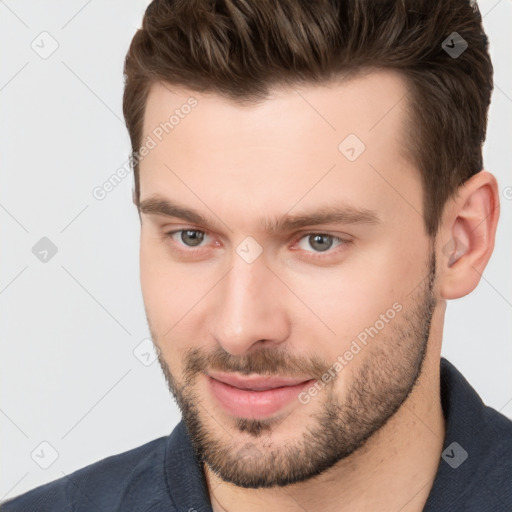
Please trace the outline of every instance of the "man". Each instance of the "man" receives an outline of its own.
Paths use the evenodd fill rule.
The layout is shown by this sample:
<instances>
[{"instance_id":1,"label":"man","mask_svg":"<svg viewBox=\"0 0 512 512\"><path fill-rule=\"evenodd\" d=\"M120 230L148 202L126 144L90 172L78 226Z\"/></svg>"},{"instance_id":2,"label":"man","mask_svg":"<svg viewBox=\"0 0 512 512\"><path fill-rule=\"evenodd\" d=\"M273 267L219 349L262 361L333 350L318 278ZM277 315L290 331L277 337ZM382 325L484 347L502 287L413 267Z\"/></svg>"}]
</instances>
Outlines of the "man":
<instances>
[{"instance_id":1,"label":"man","mask_svg":"<svg viewBox=\"0 0 512 512\"><path fill-rule=\"evenodd\" d=\"M141 282L147 318L163 372L184 418L169 436L103 460L6 503L2 510L237 511L503 511L512 509L512 421L485 405L463 376L440 355L446 301L467 295L476 287L493 250L499 204L496 179L483 168L481 152L492 85L492 69L478 9L464 0L399 2L359 0L303 2L291 0L155 1L147 8L142 29L135 34L125 64L124 113L132 143L135 183L134 200L141 218Z\"/></svg>"}]
</instances>

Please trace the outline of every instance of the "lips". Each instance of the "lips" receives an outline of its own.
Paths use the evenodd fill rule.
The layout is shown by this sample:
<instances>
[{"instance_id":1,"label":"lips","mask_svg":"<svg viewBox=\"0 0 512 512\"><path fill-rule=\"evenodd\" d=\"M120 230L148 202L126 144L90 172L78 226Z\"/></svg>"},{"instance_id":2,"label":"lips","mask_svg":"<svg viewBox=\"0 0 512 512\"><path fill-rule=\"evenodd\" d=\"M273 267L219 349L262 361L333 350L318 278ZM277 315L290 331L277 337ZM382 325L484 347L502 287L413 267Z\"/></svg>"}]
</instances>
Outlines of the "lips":
<instances>
[{"instance_id":1,"label":"lips","mask_svg":"<svg viewBox=\"0 0 512 512\"><path fill-rule=\"evenodd\" d=\"M311 377L297 378L284 377L248 376L239 376L233 373L213 372L209 372L208 375L212 378L236 388L244 390L259 391L264 391L284 387L295 386L311 380Z\"/></svg>"},{"instance_id":2,"label":"lips","mask_svg":"<svg viewBox=\"0 0 512 512\"><path fill-rule=\"evenodd\" d=\"M298 405L298 395L315 380L302 378L270 377L263 377L259 376L245 377L234 374L212 372L209 374L205 374L209 391L213 396L216 402L228 415L238 418L251 418L257 420L266 419L294 403Z\"/></svg>"}]
</instances>

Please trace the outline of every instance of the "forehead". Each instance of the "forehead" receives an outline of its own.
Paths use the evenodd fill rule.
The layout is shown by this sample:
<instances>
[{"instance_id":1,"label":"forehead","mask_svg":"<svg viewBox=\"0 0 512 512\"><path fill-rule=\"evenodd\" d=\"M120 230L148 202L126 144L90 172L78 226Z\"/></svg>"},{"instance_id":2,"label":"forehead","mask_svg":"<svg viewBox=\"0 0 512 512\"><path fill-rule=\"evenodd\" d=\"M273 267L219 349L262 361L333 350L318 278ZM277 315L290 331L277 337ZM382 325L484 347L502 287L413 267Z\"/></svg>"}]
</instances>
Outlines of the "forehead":
<instances>
[{"instance_id":1,"label":"forehead","mask_svg":"<svg viewBox=\"0 0 512 512\"><path fill-rule=\"evenodd\" d=\"M405 80L398 73L388 70L374 70L360 73L319 85L305 85L273 89L267 99L254 103L241 104L213 93L199 93L166 83L156 83L151 86L147 100L144 118L144 133L149 134L162 123L168 122L174 112L174 118L171 123L175 141L181 144L201 137L205 143L221 143L225 149L242 144L246 146L258 142L280 143L282 148L288 142L294 150L301 139L308 138L313 142L316 136L335 141L350 132L368 140L374 135L382 137L392 129L397 143L404 137L400 129L406 117L407 91ZM188 117L193 118L195 122L184 122ZM225 140L228 135L233 135L233 140ZM195 107L188 108L191 103L196 103Z\"/></svg>"},{"instance_id":2,"label":"forehead","mask_svg":"<svg viewBox=\"0 0 512 512\"><path fill-rule=\"evenodd\" d=\"M227 212L218 202L228 197L235 210L267 208L277 213L281 202L289 205L298 200L305 206L342 200L347 204L377 209L387 195L389 200L411 181L417 189L420 182L409 159L404 137L408 101L405 81L399 74L388 71L371 71L351 78L327 84L274 89L268 99L255 104L241 105L215 94L201 94L167 84L154 84L148 96L144 120L143 144L153 139L152 148L140 163L140 181L141 199L155 193L175 199L183 195L205 212L204 203L211 202Z\"/></svg>"}]
</instances>

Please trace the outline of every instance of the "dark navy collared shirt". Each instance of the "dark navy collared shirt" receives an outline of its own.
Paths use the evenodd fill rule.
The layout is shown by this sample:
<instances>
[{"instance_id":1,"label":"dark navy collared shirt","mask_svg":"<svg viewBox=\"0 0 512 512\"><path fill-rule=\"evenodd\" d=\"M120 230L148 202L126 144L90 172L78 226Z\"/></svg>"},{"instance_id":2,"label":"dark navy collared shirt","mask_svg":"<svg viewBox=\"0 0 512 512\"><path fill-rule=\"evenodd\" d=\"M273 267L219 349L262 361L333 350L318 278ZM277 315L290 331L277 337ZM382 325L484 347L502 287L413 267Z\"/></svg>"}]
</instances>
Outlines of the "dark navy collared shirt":
<instances>
[{"instance_id":1,"label":"dark navy collared shirt","mask_svg":"<svg viewBox=\"0 0 512 512\"><path fill-rule=\"evenodd\" d=\"M67 476L31 490L0 505L0 512L212 512L210 501L202 468L194 453L183 419L170 434L123 453L106 458L76 471ZM479 396L457 369L445 359L441 358L441 400L446 423L446 436L436 476L423 512L512 512L512 421L483 403Z\"/></svg>"}]
</instances>

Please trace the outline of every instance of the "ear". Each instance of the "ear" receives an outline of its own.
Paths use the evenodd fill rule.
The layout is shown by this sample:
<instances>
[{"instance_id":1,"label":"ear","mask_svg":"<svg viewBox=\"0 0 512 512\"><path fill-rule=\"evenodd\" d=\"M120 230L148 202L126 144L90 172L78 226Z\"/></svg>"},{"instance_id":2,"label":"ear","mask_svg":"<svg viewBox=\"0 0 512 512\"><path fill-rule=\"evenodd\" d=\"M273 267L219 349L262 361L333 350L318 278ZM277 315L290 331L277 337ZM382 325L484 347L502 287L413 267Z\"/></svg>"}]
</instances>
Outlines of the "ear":
<instances>
[{"instance_id":1,"label":"ear","mask_svg":"<svg viewBox=\"0 0 512 512\"><path fill-rule=\"evenodd\" d=\"M459 188L455 197L448 201L443 213L443 218L441 223L439 241L442 245L441 254L438 260L441 266L439 274L439 290L443 299L453 299L463 297L475 289L488 262L493 251L496 231L499 215L499 194L496 178L490 173L483 170L470 178Z\"/></svg>"}]
</instances>

